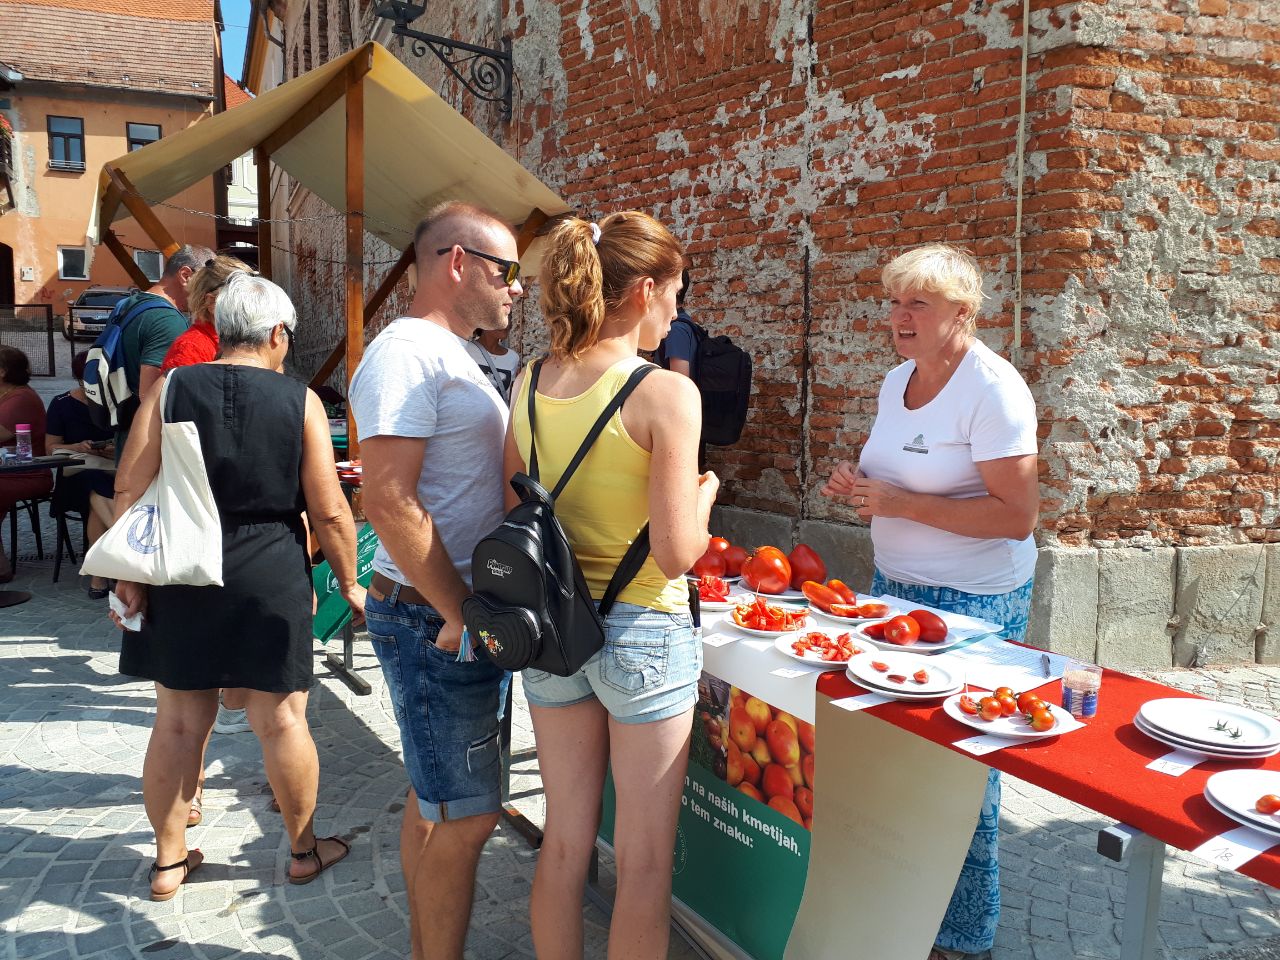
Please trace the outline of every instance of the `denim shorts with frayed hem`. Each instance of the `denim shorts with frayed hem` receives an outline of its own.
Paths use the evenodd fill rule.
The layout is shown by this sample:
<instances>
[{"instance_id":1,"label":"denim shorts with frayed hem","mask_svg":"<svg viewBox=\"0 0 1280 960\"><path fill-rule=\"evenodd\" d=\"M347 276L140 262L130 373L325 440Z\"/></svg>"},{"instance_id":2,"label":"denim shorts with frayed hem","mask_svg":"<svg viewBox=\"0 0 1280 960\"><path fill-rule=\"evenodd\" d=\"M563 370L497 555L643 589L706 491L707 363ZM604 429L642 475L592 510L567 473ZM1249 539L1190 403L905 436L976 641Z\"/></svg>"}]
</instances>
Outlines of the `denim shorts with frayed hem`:
<instances>
[{"instance_id":1,"label":"denim shorts with frayed hem","mask_svg":"<svg viewBox=\"0 0 1280 960\"><path fill-rule=\"evenodd\" d=\"M529 704L540 707L568 706L596 697L616 721L631 724L654 722L676 716L692 708L696 702L697 684L702 668L702 647L693 630L689 613L671 614L632 604L616 603L605 621L605 646L571 677L561 677L541 671L527 669L523 674L524 691Z\"/></svg>"},{"instance_id":2,"label":"denim shorts with frayed hem","mask_svg":"<svg viewBox=\"0 0 1280 960\"><path fill-rule=\"evenodd\" d=\"M502 671L486 658L459 664L455 655L441 650L434 644L444 622L432 607L367 597L366 608L369 635L383 670L401 736L405 766L424 819L436 822L499 812L501 804L498 710Z\"/></svg>"}]
</instances>

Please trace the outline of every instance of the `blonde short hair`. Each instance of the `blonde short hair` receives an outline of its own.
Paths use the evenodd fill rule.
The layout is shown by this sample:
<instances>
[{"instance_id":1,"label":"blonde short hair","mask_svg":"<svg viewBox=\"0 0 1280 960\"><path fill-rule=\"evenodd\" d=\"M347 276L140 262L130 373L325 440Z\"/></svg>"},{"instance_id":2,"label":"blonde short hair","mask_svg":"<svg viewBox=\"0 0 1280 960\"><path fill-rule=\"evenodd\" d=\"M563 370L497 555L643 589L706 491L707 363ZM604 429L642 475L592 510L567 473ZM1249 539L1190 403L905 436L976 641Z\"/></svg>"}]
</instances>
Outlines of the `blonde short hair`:
<instances>
[{"instance_id":1,"label":"blonde short hair","mask_svg":"<svg viewBox=\"0 0 1280 960\"><path fill-rule=\"evenodd\" d=\"M931 244L911 250L893 259L882 271L882 283L892 296L913 290L942 294L948 301L969 307L967 326L971 332L976 325L976 317L983 300L982 277L974 257L963 249L947 244Z\"/></svg>"},{"instance_id":2,"label":"blonde short hair","mask_svg":"<svg viewBox=\"0 0 1280 960\"><path fill-rule=\"evenodd\" d=\"M192 275L187 284L188 306L193 321L205 316L208 321L212 322L214 318L214 304L210 303L206 306L205 302L210 294L217 294L234 273L253 273L252 268L237 258L226 255L217 255L209 259Z\"/></svg>"}]
</instances>

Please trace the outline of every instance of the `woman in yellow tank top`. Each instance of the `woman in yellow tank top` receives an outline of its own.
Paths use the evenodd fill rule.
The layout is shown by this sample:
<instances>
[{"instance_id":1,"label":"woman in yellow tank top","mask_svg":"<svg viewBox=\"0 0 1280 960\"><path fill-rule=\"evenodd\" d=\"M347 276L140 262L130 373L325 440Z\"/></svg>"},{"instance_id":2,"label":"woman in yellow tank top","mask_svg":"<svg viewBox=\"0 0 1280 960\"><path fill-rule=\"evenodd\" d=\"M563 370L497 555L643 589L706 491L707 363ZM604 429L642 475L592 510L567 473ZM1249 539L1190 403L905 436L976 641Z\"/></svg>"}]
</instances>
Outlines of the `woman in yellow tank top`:
<instances>
[{"instance_id":1,"label":"woman in yellow tank top","mask_svg":"<svg viewBox=\"0 0 1280 960\"><path fill-rule=\"evenodd\" d=\"M583 954L582 896L595 838L606 768L611 764L617 795L615 838L619 881L610 931L609 957L662 958L667 957L672 854L702 656L700 640L693 633L683 574L706 548L709 514L719 484L713 473L698 474L697 451L701 422L700 394L688 377L657 369L642 381L596 442L556 502L556 511L597 603L629 544L648 521L652 553L606 619L606 645L576 674L566 679L530 669L522 676L532 715L547 806L546 828L531 895L532 937L539 960L580 959ZM551 350L541 369L536 396L538 467L543 486L554 486L586 432L641 360L637 351L656 349L675 316L684 258L682 247L666 229L645 213L612 214L598 224L566 219L550 234L540 273L541 305L550 327ZM506 452L507 475L525 471L530 445L526 371L515 386Z\"/></svg>"}]
</instances>

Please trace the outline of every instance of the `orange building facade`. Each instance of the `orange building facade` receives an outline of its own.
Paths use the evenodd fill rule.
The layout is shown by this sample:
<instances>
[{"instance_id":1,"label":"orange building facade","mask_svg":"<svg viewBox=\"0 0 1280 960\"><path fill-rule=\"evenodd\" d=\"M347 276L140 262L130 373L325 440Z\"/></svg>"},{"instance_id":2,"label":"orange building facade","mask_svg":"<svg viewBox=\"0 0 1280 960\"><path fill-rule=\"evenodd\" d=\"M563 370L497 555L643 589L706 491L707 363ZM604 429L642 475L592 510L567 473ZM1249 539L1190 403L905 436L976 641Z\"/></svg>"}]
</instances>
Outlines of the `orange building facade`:
<instances>
[{"instance_id":1,"label":"orange building facade","mask_svg":"<svg viewBox=\"0 0 1280 960\"><path fill-rule=\"evenodd\" d=\"M58 316L89 286L133 286L128 273L103 247L95 251L85 240L102 164L199 121L221 107L222 75L214 0L185 0L172 5L161 20L127 14L115 0L49 0L37 3L0 0L0 73L6 89L0 90L0 113L12 129L9 143L11 206L0 201L0 304L50 304ZM154 209L177 242L216 246L214 178L208 178ZM134 220L124 220L114 230L145 275L158 277L163 257Z\"/></svg>"}]
</instances>

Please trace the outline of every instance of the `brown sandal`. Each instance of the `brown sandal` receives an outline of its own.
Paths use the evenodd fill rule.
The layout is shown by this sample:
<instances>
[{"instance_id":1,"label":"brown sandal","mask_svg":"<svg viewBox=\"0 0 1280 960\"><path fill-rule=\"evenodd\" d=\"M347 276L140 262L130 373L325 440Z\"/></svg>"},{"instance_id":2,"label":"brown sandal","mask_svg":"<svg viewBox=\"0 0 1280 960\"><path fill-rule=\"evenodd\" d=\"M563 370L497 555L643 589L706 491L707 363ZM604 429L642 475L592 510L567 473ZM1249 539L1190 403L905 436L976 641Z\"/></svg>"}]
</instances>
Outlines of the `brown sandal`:
<instances>
[{"instance_id":1,"label":"brown sandal","mask_svg":"<svg viewBox=\"0 0 1280 960\"><path fill-rule=\"evenodd\" d=\"M197 793L193 800L190 808L188 814L186 826L189 828L199 825L202 821L202 798L200 793Z\"/></svg>"},{"instance_id":2,"label":"brown sandal","mask_svg":"<svg viewBox=\"0 0 1280 960\"><path fill-rule=\"evenodd\" d=\"M184 870L183 877L178 886L171 891L159 893L152 889L150 895L151 901L162 902L170 900L177 894L178 890L203 863L203 857L198 849L193 849L181 861L168 865L162 866L155 862L150 866L148 877L149 883L153 882L158 873L180 868ZM193 867L190 861L192 854L201 855Z\"/></svg>"},{"instance_id":3,"label":"brown sandal","mask_svg":"<svg viewBox=\"0 0 1280 960\"><path fill-rule=\"evenodd\" d=\"M291 858L297 862L314 859L319 866L315 871L303 877L289 876L289 883L296 885L304 885L310 883L328 868L346 858L351 848L349 843L342 838L335 835L330 837L316 838L316 842L311 849L300 853L291 851ZM344 849L340 856L326 863L318 854L318 844L323 841L337 841Z\"/></svg>"}]
</instances>

